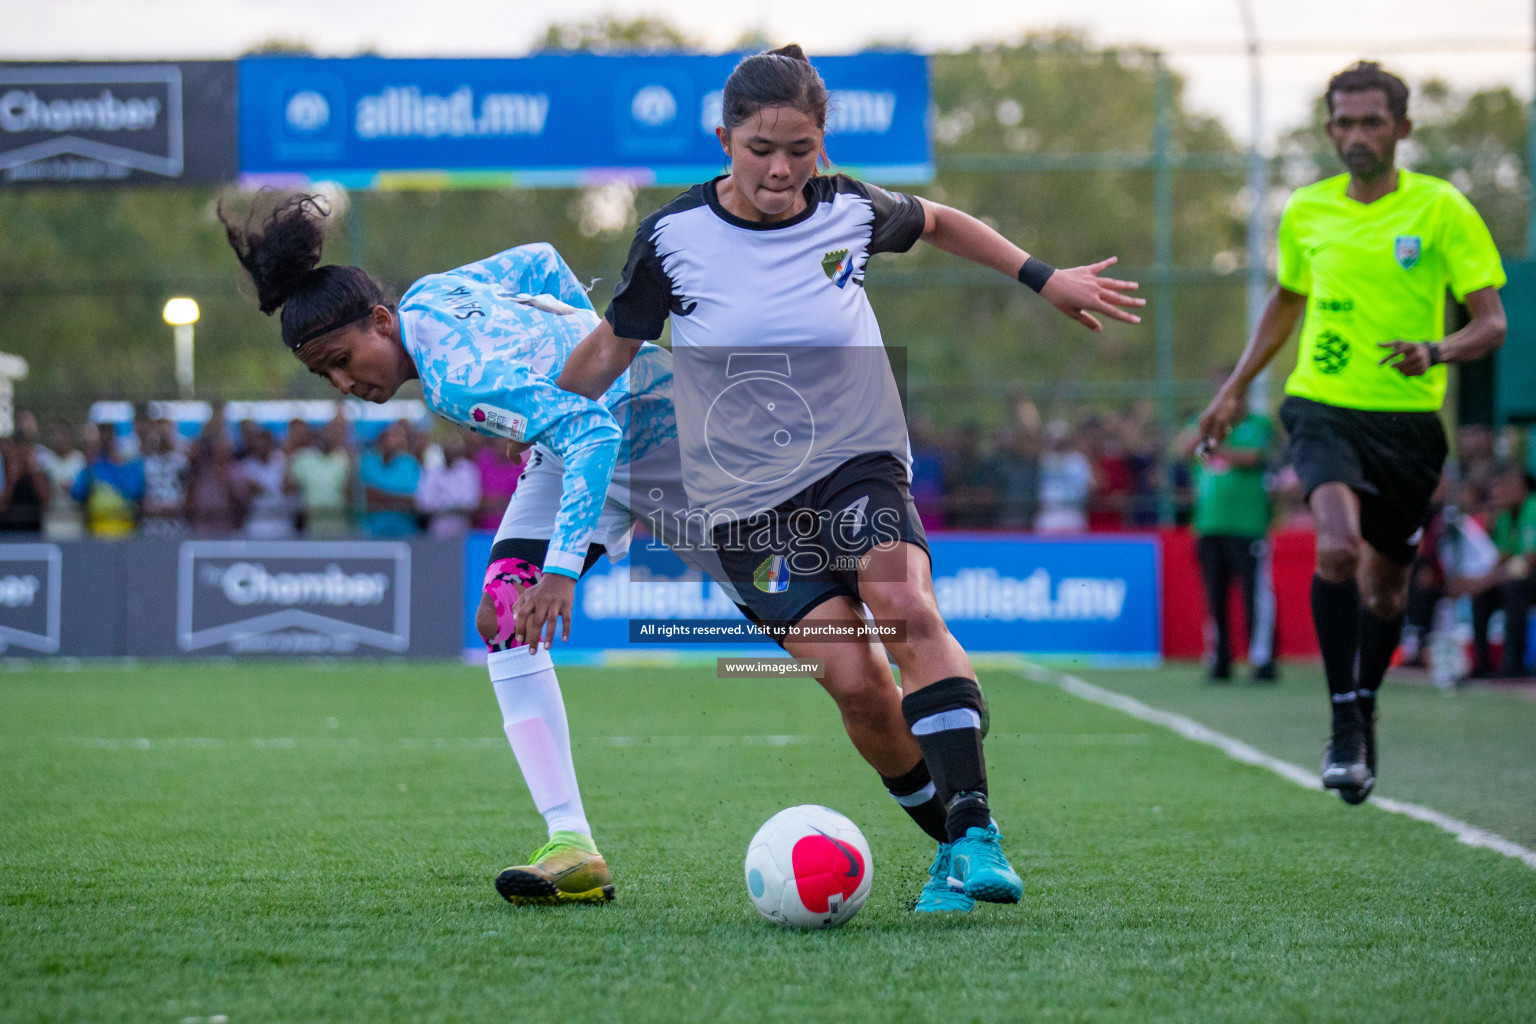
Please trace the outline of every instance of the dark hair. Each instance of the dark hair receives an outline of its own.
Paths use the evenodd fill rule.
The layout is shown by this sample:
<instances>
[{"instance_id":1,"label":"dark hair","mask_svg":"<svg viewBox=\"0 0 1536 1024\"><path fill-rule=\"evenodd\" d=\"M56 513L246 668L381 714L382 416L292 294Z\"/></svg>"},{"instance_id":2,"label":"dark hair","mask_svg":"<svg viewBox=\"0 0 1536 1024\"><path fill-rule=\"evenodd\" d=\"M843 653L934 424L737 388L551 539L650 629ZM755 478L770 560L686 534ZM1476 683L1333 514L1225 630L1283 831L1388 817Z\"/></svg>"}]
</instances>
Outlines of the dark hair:
<instances>
[{"instance_id":1,"label":"dark hair","mask_svg":"<svg viewBox=\"0 0 1536 1024\"><path fill-rule=\"evenodd\" d=\"M242 224L227 216L221 200L218 212L233 250L255 285L260 312L270 315L279 308L283 342L296 353L306 342L367 316L376 305L387 304L382 287L366 271L354 266L333 265L319 266L329 208L320 195L301 193L280 198L265 214L254 208Z\"/></svg>"},{"instance_id":2,"label":"dark hair","mask_svg":"<svg viewBox=\"0 0 1536 1024\"><path fill-rule=\"evenodd\" d=\"M1368 61L1359 61L1330 78L1326 98L1327 108L1331 117L1334 111L1334 93L1339 92L1361 92L1371 90L1381 90L1385 95L1390 113L1396 121L1406 120L1409 100L1409 88L1401 78L1383 69L1379 63Z\"/></svg>"},{"instance_id":3,"label":"dark hair","mask_svg":"<svg viewBox=\"0 0 1536 1024\"><path fill-rule=\"evenodd\" d=\"M732 72L724 87L722 99L722 125L728 134L765 107L785 105L792 107L811 117L819 129L825 129L828 103L828 94L825 83L800 46L790 44L783 47L743 58Z\"/></svg>"}]
</instances>

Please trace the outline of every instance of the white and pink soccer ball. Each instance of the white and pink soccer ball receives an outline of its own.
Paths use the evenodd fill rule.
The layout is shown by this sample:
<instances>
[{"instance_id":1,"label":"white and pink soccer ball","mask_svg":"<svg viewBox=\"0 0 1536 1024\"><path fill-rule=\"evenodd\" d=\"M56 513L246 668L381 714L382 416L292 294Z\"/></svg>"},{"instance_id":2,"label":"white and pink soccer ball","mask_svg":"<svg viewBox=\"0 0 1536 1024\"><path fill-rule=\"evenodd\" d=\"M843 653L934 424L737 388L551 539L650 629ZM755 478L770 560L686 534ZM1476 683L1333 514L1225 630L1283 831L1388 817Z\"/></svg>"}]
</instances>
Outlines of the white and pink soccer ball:
<instances>
[{"instance_id":1,"label":"white and pink soccer ball","mask_svg":"<svg viewBox=\"0 0 1536 1024\"><path fill-rule=\"evenodd\" d=\"M757 910L768 919L785 926L812 929L832 928L851 920L868 897L872 879L872 858L867 841L854 823L840 813L819 805L800 805L778 812L759 829L749 844L744 865L748 891Z\"/></svg>"}]
</instances>

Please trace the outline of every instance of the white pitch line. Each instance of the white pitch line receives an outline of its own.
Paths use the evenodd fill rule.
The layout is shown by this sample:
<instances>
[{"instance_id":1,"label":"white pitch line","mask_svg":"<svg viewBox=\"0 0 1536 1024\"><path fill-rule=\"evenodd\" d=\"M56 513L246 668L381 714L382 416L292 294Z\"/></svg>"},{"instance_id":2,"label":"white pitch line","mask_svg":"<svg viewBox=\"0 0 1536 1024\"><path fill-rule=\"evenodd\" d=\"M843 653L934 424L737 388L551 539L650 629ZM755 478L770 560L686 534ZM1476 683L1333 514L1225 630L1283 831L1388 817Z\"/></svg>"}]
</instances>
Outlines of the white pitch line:
<instances>
[{"instance_id":1,"label":"white pitch line","mask_svg":"<svg viewBox=\"0 0 1536 1024\"><path fill-rule=\"evenodd\" d=\"M1187 717L1157 709L1125 695L1096 686L1076 677L1024 659L1012 667L1029 680L1055 686L1075 696L1122 712L1138 719L1162 726L1190 740L1217 748L1235 760L1266 769L1298 785L1315 791L1323 788L1316 774L1292 763L1281 760L1237 739L1218 732ZM1536 852L1501 836L1424 806L1388 798L1373 798L1369 802L1371 806L1435 826L1449 833L1465 845L1488 849L1523 862L1528 867L1536 869Z\"/></svg>"}]
</instances>

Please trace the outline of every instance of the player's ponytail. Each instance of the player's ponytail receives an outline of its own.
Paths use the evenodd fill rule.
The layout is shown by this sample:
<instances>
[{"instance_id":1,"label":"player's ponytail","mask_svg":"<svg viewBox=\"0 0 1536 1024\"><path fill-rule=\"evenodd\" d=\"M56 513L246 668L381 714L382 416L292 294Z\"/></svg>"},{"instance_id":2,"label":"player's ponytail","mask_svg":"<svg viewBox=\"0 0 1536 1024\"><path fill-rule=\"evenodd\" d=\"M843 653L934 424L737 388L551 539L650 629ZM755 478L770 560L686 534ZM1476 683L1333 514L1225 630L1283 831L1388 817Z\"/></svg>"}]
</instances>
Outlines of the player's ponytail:
<instances>
[{"instance_id":1,"label":"player's ponytail","mask_svg":"<svg viewBox=\"0 0 1536 1024\"><path fill-rule=\"evenodd\" d=\"M219 212L230 244L255 286L260 310L269 315L281 308L280 321L284 343L295 353L308 341L367 316L375 306L386 302L381 285L359 267L336 265L319 266L329 208L322 196L301 193L283 197L265 215L255 210L242 222L229 217L220 203Z\"/></svg>"},{"instance_id":2,"label":"player's ponytail","mask_svg":"<svg viewBox=\"0 0 1536 1024\"><path fill-rule=\"evenodd\" d=\"M828 93L824 82L800 46L792 43L777 49L749 56L740 61L727 80L722 95L722 125L728 134L767 106L790 106L809 116L821 131L826 128Z\"/></svg>"}]
</instances>

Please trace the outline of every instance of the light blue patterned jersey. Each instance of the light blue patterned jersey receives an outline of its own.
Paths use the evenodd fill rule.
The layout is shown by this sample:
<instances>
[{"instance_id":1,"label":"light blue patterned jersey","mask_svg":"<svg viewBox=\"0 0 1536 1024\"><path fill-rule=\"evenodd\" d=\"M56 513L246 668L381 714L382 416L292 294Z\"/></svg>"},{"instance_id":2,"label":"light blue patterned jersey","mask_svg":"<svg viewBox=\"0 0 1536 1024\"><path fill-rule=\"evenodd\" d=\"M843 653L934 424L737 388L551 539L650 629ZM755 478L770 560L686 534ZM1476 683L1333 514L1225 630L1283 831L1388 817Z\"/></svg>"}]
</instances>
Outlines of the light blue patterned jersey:
<instances>
[{"instance_id":1,"label":"light blue patterned jersey","mask_svg":"<svg viewBox=\"0 0 1536 1024\"><path fill-rule=\"evenodd\" d=\"M418 369L427 405L441 416L486 435L539 444L561 459L564 469L562 496L544 568L578 578L616 465L640 458L677 435L670 397L671 377L670 352L648 344L630 369L597 401L560 389L555 382L572 350L600 321L580 282L551 245L536 243L509 249L485 260L417 280L400 300L399 311L405 348Z\"/></svg>"}]
</instances>

